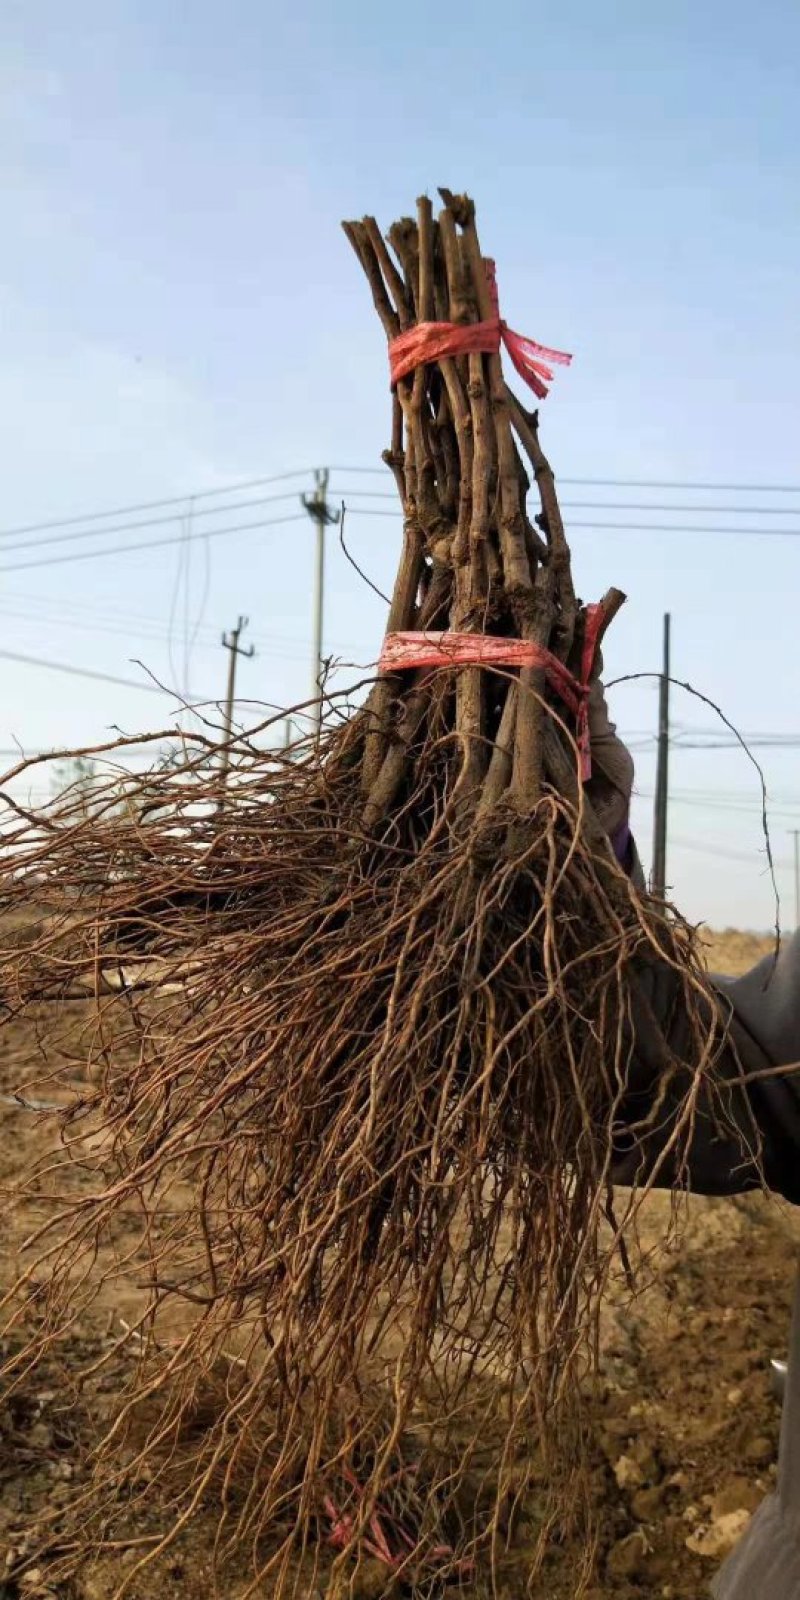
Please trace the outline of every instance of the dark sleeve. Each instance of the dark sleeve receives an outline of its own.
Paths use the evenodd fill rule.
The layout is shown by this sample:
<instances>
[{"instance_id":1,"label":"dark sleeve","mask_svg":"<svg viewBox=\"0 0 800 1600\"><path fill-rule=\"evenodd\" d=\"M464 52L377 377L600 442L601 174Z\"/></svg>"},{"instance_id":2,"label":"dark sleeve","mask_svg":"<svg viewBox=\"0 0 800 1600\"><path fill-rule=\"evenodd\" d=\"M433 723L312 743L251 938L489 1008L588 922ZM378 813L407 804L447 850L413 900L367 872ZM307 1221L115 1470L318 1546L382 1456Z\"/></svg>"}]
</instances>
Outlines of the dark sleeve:
<instances>
[{"instance_id":1,"label":"dark sleeve","mask_svg":"<svg viewBox=\"0 0 800 1600\"><path fill-rule=\"evenodd\" d=\"M786 996L786 971L779 977L771 995L763 965L739 984L719 981L706 1002L717 1010L724 1039L709 1082L704 1083L697 1100L691 1136L669 1149L679 1110L691 1085L691 1031L680 1001L680 982L669 967L643 969L638 976L639 1002L634 1004L634 1035L628 1094L623 1102L616 1141L615 1181L627 1183L649 1177L660 1187L685 1186L705 1195L730 1195L765 1186L800 1205L800 1074L774 1075L774 1068L795 1060L790 1032L775 1027L775 1016ZM792 971L789 1001L800 1012L800 988Z\"/></svg>"}]
</instances>

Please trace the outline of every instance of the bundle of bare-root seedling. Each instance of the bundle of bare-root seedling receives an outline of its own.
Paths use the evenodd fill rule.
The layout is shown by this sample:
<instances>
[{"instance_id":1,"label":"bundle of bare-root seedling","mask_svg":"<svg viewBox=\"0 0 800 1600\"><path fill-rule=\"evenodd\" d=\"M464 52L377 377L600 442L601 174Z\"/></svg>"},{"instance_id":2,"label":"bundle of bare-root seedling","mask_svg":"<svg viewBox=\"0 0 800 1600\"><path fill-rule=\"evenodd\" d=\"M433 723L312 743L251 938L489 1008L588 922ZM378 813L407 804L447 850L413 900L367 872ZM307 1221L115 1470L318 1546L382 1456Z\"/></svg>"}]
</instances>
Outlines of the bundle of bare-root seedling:
<instances>
[{"instance_id":1,"label":"bundle of bare-root seedling","mask_svg":"<svg viewBox=\"0 0 800 1600\"><path fill-rule=\"evenodd\" d=\"M505 385L500 342L535 388L549 354L505 329L469 201L446 194L437 220L427 199L384 239L373 220L346 225L391 347L393 428L387 459L403 504L404 540L380 672L360 708L331 702L322 736L276 758L248 739L233 741L224 795L203 739L186 737L180 765L65 799L44 817L19 812L5 839L4 911L35 906L35 924L2 951L2 993L13 1020L34 1010L42 1041L38 1079L68 1077L59 1161L31 1185L37 1207L56 1197L29 1240L9 1311L18 1374L112 1301L121 1276L140 1298L104 1359L128 1359L118 1406L81 1509L85 1538L120 1538L155 1495L166 1519L141 1538L144 1562L209 1503L216 1508L219 1559L244 1550L276 1594L308 1594L333 1560L330 1592L357 1592L363 1561L382 1564L398 1592L431 1593L501 1576L517 1509L540 1530L528 1551L531 1572L584 1505L579 1419L602 1291L617 1249L607 1210L613 1144L635 1039L671 1086L670 1137L675 1168L718 1043L691 937L676 918L638 896L615 861L592 806L584 711L599 638L621 598L613 590L598 609L578 605L552 474L539 445L538 422ZM648 1009L640 974L653 959L669 963L687 1022L685 1059L670 1054ZM666 1119L664 1097L643 1118Z\"/></svg>"}]
</instances>

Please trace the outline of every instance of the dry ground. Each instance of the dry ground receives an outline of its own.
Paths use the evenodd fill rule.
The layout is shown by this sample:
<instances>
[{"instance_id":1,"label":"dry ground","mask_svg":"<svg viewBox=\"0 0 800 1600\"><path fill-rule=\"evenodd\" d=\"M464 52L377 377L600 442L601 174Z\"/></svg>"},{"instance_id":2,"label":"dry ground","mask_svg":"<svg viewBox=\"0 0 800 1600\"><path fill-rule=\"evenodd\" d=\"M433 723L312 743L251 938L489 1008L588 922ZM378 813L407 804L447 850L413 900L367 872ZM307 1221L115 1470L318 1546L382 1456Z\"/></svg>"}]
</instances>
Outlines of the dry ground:
<instances>
[{"instance_id":1,"label":"dry ground","mask_svg":"<svg viewBox=\"0 0 800 1600\"><path fill-rule=\"evenodd\" d=\"M769 1384L769 1358L784 1353L799 1226L787 1207L752 1196L738 1202L692 1200L680 1242L668 1252L657 1248L658 1282L631 1307L621 1301L608 1309L603 1344L603 1385L594 1409L595 1450L593 1480L601 1530L595 1600L634 1600L645 1595L671 1600L702 1600L716 1565L774 1479L779 1415ZM34 1375L8 1403L0 1402L0 1600L41 1600L47 1588L35 1569L24 1576L24 1558L41 1515L67 1505L83 1482L85 1446L96 1436L119 1376L112 1366L86 1390L78 1407L65 1399L69 1372L54 1365ZM7 1281L13 1273L16 1247L30 1218L9 1201L13 1186L43 1152L52 1125L4 1103L0 1174L0 1225L5 1231L2 1272ZM212 1518L199 1517L188 1535L130 1587L131 1600L205 1600L211 1589ZM132 1321L137 1297L116 1287L76 1331L64 1359L75 1366L118 1334L120 1316ZM132 1552L123 1550L90 1566L57 1593L65 1600L108 1600L131 1569ZM715 935L708 962L714 970L743 971L768 945L751 934ZM570 1600L578 1554L568 1546L555 1551L532 1600ZM536 1507L530 1504L515 1531L515 1548L503 1580L509 1600L525 1591L525 1545L535 1529ZM9 1029L0 1046L0 1094L18 1078L20 1058L35 1058L34 1035ZM656 1195L647 1202L645 1237L657 1247L666 1227L667 1200ZM400 1594L380 1568L364 1568L361 1597ZM486 1592L473 1583L460 1592L469 1600ZM244 1593L244 1567L229 1593Z\"/></svg>"}]
</instances>

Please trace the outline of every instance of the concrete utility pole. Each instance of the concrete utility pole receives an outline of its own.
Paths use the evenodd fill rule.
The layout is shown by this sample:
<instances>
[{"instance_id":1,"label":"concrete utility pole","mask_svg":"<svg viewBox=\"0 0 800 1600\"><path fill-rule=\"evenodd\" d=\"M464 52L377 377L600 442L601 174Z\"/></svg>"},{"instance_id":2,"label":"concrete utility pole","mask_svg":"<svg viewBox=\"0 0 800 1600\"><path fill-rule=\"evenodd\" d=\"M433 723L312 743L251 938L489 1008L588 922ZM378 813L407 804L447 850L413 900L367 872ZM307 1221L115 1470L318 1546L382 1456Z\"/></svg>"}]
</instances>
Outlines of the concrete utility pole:
<instances>
[{"instance_id":1,"label":"concrete utility pole","mask_svg":"<svg viewBox=\"0 0 800 1600\"><path fill-rule=\"evenodd\" d=\"M252 658L255 654L254 645L245 650L239 643L242 633L248 624L249 618L239 615L236 626L229 637L223 632L221 642L229 654L225 708L224 717L224 732L220 763L221 781L219 807L223 808L230 758L230 744L233 727L233 711L238 657Z\"/></svg>"},{"instance_id":2,"label":"concrete utility pole","mask_svg":"<svg viewBox=\"0 0 800 1600\"><path fill-rule=\"evenodd\" d=\"M316 703L311 715L318 732L320 727L322 710L320 694L320 681L322 666L324 611L324 585L325 527L338 524L341 512L332 510L328 503L327 496L329 470L325 468L315 470L315 491L312 495L302 494L301 502L316 526L315 569L312 614L313 643L312 668L312 697Z\"/></svg>"},{"instance_id":3,"label":"concrete utility pole","mask_svg":"<svg viewBox=\"0 0 800 1600\"><path fill-rule=\"evenodd\" d=\"M657 763L655 793L653 863L651 877L651 889L653 894L663 899L666 893L667 861L668 770L669 758L669 713L671 616L665 613L663 627L663 662L659 685L659 710Z\"/></svg>"},{"instance_id":4,"label":"concrete utility pole","mask_svg":"<svg viewBox=\"0 0 800 1600\"><path fill-rule=\"evenodd\" d=\"M800 829L789 830L793 838L794 852L794 876L795 898L795 928L800 930Z\"/></svg>"}]
</instances>

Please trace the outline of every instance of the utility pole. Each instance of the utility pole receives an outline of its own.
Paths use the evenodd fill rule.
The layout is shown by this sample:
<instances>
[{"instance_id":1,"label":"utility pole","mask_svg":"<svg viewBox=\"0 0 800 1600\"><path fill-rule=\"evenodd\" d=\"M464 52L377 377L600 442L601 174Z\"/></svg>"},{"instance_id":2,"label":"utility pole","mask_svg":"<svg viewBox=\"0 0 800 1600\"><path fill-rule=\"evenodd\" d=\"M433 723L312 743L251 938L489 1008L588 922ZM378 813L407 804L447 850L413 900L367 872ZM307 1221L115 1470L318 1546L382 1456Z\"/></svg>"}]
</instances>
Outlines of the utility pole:
<instances>
[{"instance_id":1,"label":"utility pole","mask_svg":"<svg viewBox=\"0 0 800 1600\"><path fill-rule=\"evenodd\" d=\"M341 512L332 510L328 504L327 493L329 478L329 469L325 468L315 470L315 489L312 495L303 494L301 498L302 504L316 526L315 568L312 617L313 637L312 676L312 698L316 701L312 716L317 732L320 728L322 711L320 691L322 665L324 602L325 527L338 524Z\"/></svg>"},{"instance_id":2,"label":"utility pole","mask_svg":"<svg viewBox=\"0 0 800 1600\"><path fill-rule=\"evenodd\" d=\"M254 645L245 650L239 643L242 633L248 624L249 618L239 615L236 626L229 637L223 632L221 640L223 647L229 652L229 656L224 721L224 740L221 751L220 770L221 775L219 809L223 809L227 782L230 754L230 744L233 728L233 714L238 657L252 658L255 654Z\"/></svg>"},{"instance_id":3,"label":"utility pole","mask_svg":"<svg viewBox=\"0 0 800 1600\"><path fill-rule=\"evenodd\" d=\"M793 839L794 851L794 875L795 897L795 928L800 931L800 829L791 829Z\"/></svg>"},{"instance_id":4,"label":"utility pole","mask_svg":"<svg viewBox=\"0 0 800 1600\"><path fill-rule=\"evenodd\" d=\"M653 862L651 877L651 893L662 899L666 897L667 866L666 861L667 845L669 731L670 648L671 617L666 613L663 622L663 663L659 686L658 746L655 792Z\"/></svg>"}]
</instances>

